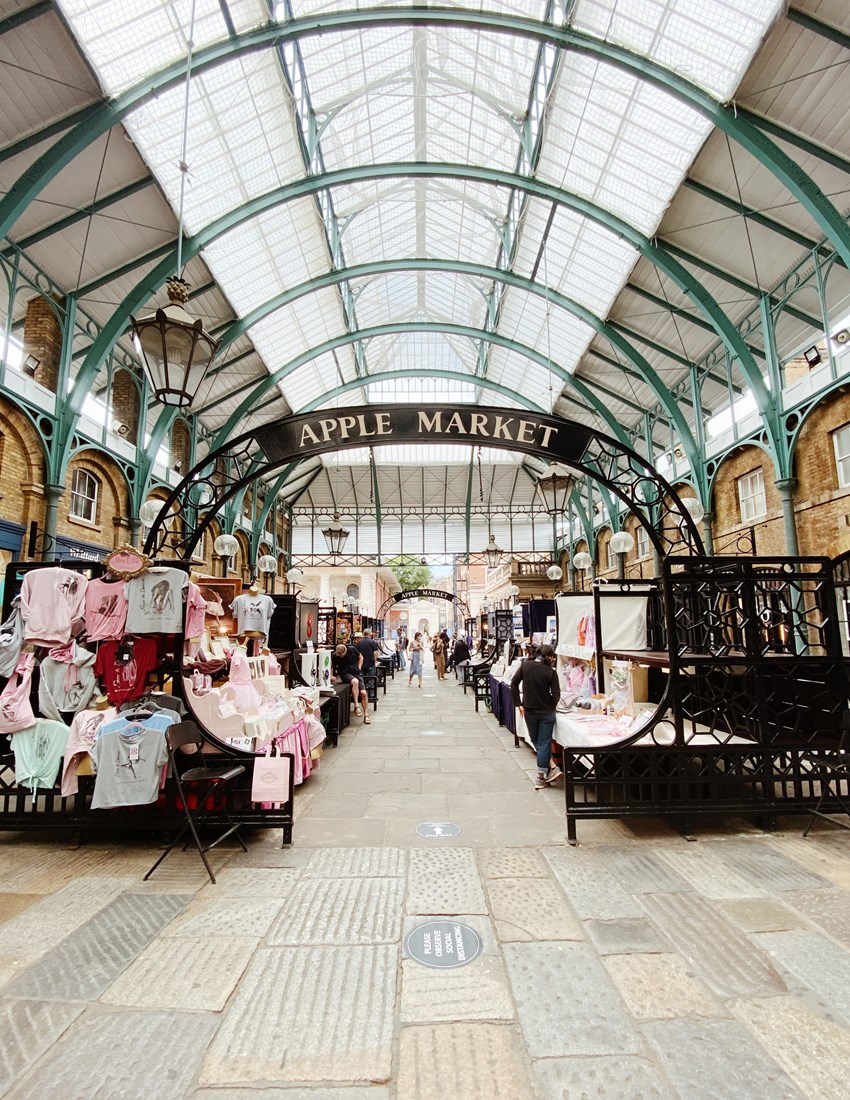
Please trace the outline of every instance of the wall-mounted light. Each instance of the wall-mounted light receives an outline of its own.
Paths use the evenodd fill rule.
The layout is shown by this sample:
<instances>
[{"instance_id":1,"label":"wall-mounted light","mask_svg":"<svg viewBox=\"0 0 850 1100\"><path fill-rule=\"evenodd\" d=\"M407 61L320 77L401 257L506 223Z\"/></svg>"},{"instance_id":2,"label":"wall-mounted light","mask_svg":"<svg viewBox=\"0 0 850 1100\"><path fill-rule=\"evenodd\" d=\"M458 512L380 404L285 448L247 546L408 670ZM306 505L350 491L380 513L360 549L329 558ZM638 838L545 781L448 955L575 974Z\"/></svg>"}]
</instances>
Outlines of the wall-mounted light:
<instances>
[{"instance_id":1,"label":"wall-mounted light","mask_svg":"<svg viewBox=\"0 0 850 1100\"><path fill-rule=\"evenodd\" d=\"M130 434L130 426L120 420L114 419L111 424L111 429L113 433L125 438Z\"/></svg>"},{"instance_id":2,"label":"wall-mounted light","mask_svg":"<svg viewBox=\"0 0 850 1100\"><path fill-rule=\"evenodd\" d=\"M804 350L803 355L810 369L818 365L823 360L820 352L816 345Z\"/></svg>"},{"instance_id":3,"label":"wall-mounted light","mask_svg":"<svg viewBox=\"0 0 850 1100\"><path fill-rule=\"evenodd\" d=\"M34 378L40 366L40 359L31 354L29 354L23 359L22 368L23 373L30 377Z\"/></svg>"}]
</instances>

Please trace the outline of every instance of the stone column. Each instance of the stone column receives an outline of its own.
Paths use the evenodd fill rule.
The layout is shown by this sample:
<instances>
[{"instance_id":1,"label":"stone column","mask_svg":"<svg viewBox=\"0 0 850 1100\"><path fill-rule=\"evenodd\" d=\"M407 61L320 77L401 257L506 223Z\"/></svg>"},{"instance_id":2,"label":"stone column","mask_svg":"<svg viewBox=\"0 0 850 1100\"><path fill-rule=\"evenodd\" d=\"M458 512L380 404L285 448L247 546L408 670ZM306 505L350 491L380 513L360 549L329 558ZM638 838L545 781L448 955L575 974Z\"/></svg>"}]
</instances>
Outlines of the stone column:
<instances>
[{"instance_id":1,"label":"stone column","mask_svg":"<svg viewBox=\"0 0 850 1100\"><path fill-rule=\"evenodd\" d=\"M44 545L42 551L42 559L46 560L53 555L58 525L58 509L65 492L64 484L47 484L46 489L46 505L44 529Z\"/></svg>"},{"instance_id":2,"label":"stone column","mask_svg":"<svg viewBox=\"0 0 850 1100\"><path fill-rule=\"evenodd\" d=\"M797 482L795 478L777 479L775 484L780 493L782 505L786 550L787 555L793 557L799 556L799 548L794 509L794 502L793 495Z\"/></svg>"}]
</instances>

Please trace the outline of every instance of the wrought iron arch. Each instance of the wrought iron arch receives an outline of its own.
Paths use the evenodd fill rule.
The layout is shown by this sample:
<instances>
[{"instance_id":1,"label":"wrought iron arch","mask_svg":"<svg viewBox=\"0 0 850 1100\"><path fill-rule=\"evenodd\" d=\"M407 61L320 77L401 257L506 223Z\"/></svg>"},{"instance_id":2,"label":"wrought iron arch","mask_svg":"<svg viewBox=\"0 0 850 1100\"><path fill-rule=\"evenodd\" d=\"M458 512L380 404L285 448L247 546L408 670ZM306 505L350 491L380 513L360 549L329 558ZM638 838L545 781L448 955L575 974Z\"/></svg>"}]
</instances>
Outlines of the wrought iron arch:
<instances>
[{"instance_id":1,"label":"wrought iron arch","mask_svg":"<svg viewBox=\"0 0 850 1100\"><path fill-rule=\"evenodd\" d=\"M688 554L703 554L702 537L675 490L644 457L620 441L595 429L558 416L503 408L435 405L369 405L293 415L249 431L206 455L173 489L152 526L145 545L146 553L157 554L169 539L188 559L217 513L249 483L303 459L317 457L329 451L412 443L473 443L531 455L567 465L610 489L634 513L662 557L681 547ZM662 521L654 528L643 512L656 512L661 520L668 516L678 537L669 536ZM227 458L228 477L219 482L211 476L218 458ZM202 488L210 495L202 515L192 499ZM167 528L170 510L176 509L173 532Z\"/></svg>"},{"instance_id":2,"label":"wrought iron arch","mask_svg":"<svg viewBox=\"0 0 850 1100\"><path fill-rule=\"evenodd\" d=\"M468 604L460 597L455 594L437 589L427 588L417 588L402 591L391 596L381 605L376 614L376 619L385 619L388 612L394 604L398 603L405 599L421 598L425 599L440 598L454 603L463 613L465 618L470 618L470 610Z\"/></svg>"}]
</instances>

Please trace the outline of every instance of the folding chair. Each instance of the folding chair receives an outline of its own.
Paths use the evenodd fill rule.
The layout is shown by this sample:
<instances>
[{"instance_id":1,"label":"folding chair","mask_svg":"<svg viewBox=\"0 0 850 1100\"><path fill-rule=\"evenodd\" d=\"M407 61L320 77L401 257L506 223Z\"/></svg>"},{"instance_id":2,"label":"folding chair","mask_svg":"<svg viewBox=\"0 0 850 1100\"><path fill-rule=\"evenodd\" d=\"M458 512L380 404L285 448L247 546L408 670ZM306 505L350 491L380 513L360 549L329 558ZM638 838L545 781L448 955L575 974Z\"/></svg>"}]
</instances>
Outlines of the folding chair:
<instances>
[{"instance_id":1,"label":"folding chair","mask_svg":"<svg viewBox=\"0 0 850 1100\"><path fill-rule=\"evenodd\" d=\"M841 780L850 781L850 709L842 715L840 724L841 736L836 751L827 755L811 758L812 772L820 777L821 787L821 795L808 824L802 835L807 836L817 816L841 828L850 829L850 824L835 819L821 808L826 800L837 802L850 821L850 793L843 796L840 792Z\"/></svg>"},{"instance_id":2,"label":"folding chair","mask_svg":"<svg viewBox=\"0 0 850 1100\"><path fill-rule=\"evenodd\" d=\"M172 773L187 821L143 878L145 882L186 833L190 832L213 885L217 882L206 854L233 833L245 853L247 849L237 831L240 827L240 823L234 823L226 808L226 786L234 779L245 772L245 767L238 764L220 767L208 767L202 750L203 736L195 722L185 721L173 725L164 732ZM198 831L217 813L223 814L230 827L210 844L203 848ZM206 812L203 808L211 795L214 807ZM189 797L195 797L197 809L193 812L189 806ZM186 746L192 746L195 752L188 754L179 752ZM187 762L193 765L186 770L180 770ZM190 846L188 840L183 848Z\"/></svg>"}]
</instances>

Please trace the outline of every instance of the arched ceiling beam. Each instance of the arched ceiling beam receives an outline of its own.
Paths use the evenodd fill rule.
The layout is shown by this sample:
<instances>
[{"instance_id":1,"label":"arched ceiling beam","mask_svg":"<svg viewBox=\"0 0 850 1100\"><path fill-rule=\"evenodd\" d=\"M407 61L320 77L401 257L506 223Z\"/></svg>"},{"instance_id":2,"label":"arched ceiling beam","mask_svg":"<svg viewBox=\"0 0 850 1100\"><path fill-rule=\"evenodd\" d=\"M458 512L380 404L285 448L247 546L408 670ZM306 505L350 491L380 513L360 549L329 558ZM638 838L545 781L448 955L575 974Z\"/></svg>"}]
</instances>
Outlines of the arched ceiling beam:
<instances>
[{"instance_id":1,"label":"arched ceiling beam","mask_svg":"<svg viewBox=\"0 0 850 1100\"><path fill-rule=\"evenodd\" d=\"M413 321L375 326L360 330L358 334L347 333L333 338L301 354L257 384L249 395L231 415L217 433L211 444L213 450L223 445L244 416L251 412L257 400L286 377L320 355L350 343L357 338L367 339L377 336L414 332L449 333L477 340L492 341L533 361L550 370L583 396L588 405L606 424L621 442L628 446L627 438L622 428L607 408L585 384L535 350L498 334L469 326L441 323ZM479 385L484 381L477 378Z\"/></svg>"},{"instance_id":2,"label":"arched ceiling beam","mask_svg":"<svg viewBox=\"0 0 850 1100\"><path fill-rule=\"evenodd\" d=\"M286 291L257 307L243 318L235 322L222 338L221 350L225 350L232 341L246 334L251 327L273 312L305 294L345 281L398 272L439 271L489 279L532 293L581 320L616 347L633 366L643 382L650 386L678 431L685 434L682 445L692 434L676 402L671 400L666 387L649 363L619 331L581 304L552 289L509 271L473 262L407 258L403 259L376 261L325 274ZM200 413L212 406L201 406Z\"/></svg>"},{"instance_id":3,"label":"arched ceiling beam","mask_svg":"<svg viewBox=\"0 0 850 1100\"><path fill-rule=\"evenodd\" d=\"M731 137L769 169L812 216L850 267L850 228L839 211L802 168L769 139L761 128L730 104L724 104L686 78L656 62L616 44L579 31L570 26L558 27L507 14L456 9L377 8L342 12L327 12L259 27L197 50L192 56L192 71L196 76L238 56L314 35L379 26L422 26L471 28L487 33L505 33L551 43L558 48L583 54L621 69L688 104ZM71 130L26 170L0 203L0 238L6 236L22 213L50 179L95 139L144 102L183 80L188 59L181 58L108 102L95 108L87 120Z\"/></svg>"},{"instance_id":4,"label":"arched ceiling beam","mask_svg":"<svg viewBox=\"0 0 850 1100\"><path fill-rule=\"evenodd\" d=\"M526 408L539 413L548 413L548 410L524 395L489 379L482 379L460 371L452 371L445 369L423 368L409 368L386 371L353 380L330 389L314 400L294 411L298 413L313 411L337 397L368 386L386 381L414 378L440 378L467 383L473 386L481 386L512 400Z\"/></svg>"}]
</instances>

